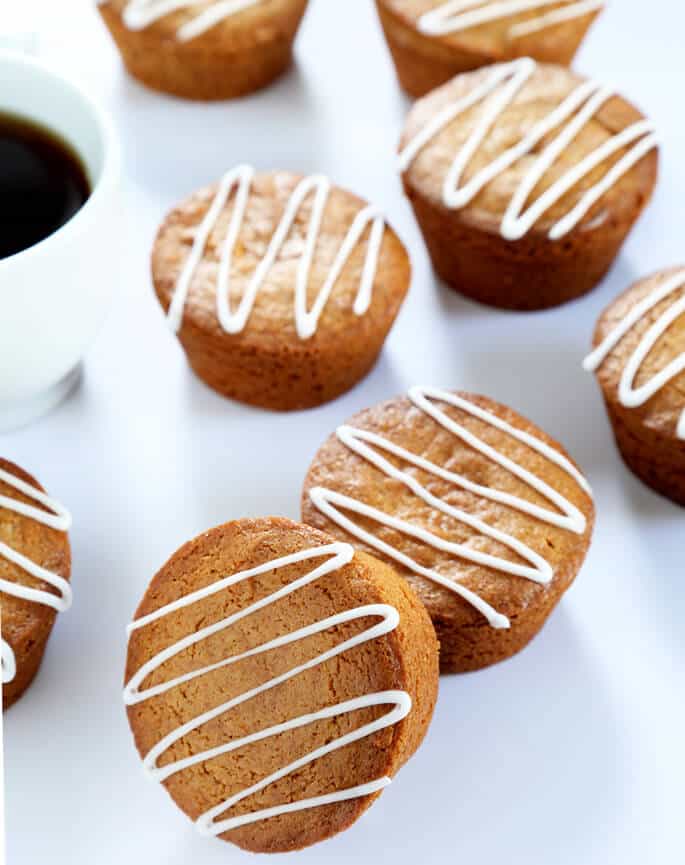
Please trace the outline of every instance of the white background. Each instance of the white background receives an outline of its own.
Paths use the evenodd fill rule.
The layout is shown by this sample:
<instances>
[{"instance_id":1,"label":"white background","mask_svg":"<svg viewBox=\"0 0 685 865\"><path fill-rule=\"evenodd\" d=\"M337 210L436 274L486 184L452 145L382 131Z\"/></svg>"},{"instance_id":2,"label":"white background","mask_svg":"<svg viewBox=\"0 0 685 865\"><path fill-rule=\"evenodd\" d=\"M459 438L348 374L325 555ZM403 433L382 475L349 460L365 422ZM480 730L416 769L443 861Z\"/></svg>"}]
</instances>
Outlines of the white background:
<instances>
[{"instance_id":1,"label":"white background","mask_svg":"<svg viewBox=\"0 0 685 865\"><path fill-rule=\"evenodd\" d=\"M121 699L126 624L150 576L182 542L216 523L248 515L281 514L297 518L301 482L311 458L328 432L354 412L420 382L469 389L509 403L561 440L586 471L596 491L599 521L586 567L542 634L517 658L477 674L443 679L434 721L424 746L365 817L344 835L295 856L302 863L373 863L392 855L397 863L470 861L516 865L671 865L682 857L685 702L683 628L685 618L684 511L644 488L624 469L616 454L595 381L579 368L598 312L631 281L660 267L684 262L685 124L682 111L684 10L672 0L614 0L579 55L577 68L620 88L657 121L665 143L658 194L604 284L586 299L545 314L507 314L473 305L437 283L394 170L393 153L408 103L398 87L370 0L312 0L297 46L297 67L273 88L239 103L194 106L150 93L126 77L95 11L86 3L50 2L40 20L43 54L73 74L109 108L122 135L128 201L120 221L131 232L124 277L105 328L87 358L83 385L59 410L33 427L0 438L0 452L30 470L73 510L74 608L59 619L39 678L5 719L9 865L199 865L255 861L232 846L199 837L162 790L145 779L128 731ZM260 167L320 171L383 206L413 255L414 279L410 296L374 373L343 399L315 411L279 416L224 401L192 377L153 297L148 278L148 252L157 222L176 200L246 159ZM53 292L70 275L55 273Z\"/></svg>"}]
</instances>

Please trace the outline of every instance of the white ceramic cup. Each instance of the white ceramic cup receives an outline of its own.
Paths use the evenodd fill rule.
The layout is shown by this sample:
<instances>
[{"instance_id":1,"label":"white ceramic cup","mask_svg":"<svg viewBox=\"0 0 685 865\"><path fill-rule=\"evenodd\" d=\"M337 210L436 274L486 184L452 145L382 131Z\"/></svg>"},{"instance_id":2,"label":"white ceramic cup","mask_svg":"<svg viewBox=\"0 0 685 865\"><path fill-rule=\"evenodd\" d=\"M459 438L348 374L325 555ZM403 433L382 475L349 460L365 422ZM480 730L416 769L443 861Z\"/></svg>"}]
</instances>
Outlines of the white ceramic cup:
<instances>
[{"instance_id":1,"label":"white ceramic cup","mask_svg":"<svg viewBox=\"0 0 685 865\"><path fill-rule=\"evenodd\" d=\"M27 118L51 130L66 140L80 157L88 177L92 193L83 206L68 222L40 243L0 261L0 431L25 424L54 407L69 392L78 378L82 357L101 325L109 298L118 279L121 250L120 194L121 160L119 144L109 119L79 86L39 62L19 52L0 52L0 112Z\"/></svg>"}]
</instances>

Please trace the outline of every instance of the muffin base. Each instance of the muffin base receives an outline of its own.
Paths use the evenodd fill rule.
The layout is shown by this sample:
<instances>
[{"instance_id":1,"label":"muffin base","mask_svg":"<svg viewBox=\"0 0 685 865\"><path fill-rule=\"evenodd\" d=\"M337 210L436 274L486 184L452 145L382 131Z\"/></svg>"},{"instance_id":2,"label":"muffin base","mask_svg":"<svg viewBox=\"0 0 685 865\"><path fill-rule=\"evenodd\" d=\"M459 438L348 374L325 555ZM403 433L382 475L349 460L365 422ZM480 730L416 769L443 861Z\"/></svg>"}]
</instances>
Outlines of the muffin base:
<instances>
[{"instance_id":1,"label":"muffin base","mask_svg":"<svg viewBox=\"0 0 685 865\"><path fill-rule=\"evenodd\" d=\"M574 581L584 562L589 544L589 535L587 542L583 544L556 569L554 584L546 587L541 597L519 614L509 613L510 625L509 629L495 629L484 619L469 623L447 618L440 611L429 607L429 613L437 634L440 648L440 673L444 675L474 672L507 660L522 651L539 633ZM400 572L420 597L422 593L413 575ZM594 517L590 516L590 534L594 523Z\"/></svg>"},{"instance_id":2,"label":"muffin base","mask_svg":"<svg viewBox=\"0 0 685 865\"><path fill-rule=\"evenodd\" d=\"M456 629L453 623L443 623L437 618L432 619L440 646L440 673L446 675L473 672L489 667L513 657L525 648L539 633L558 604L567 587L558 592L553 592L545 603L539 604L533 612L527 611L524 621L519 620L515 615L511 617L510 629L503 630L495 630L486 622L469 628L463 627ZM575 577L575 573L568 579L569 584Z\"/></svg>"},{"instance_id":3,"label":"muffin base","mask_svg":"<svg viewBox=\"0 0 685 865\"><path fill-rule=\"evenodd\" d=\"M14 704L27 690L32 683L40 668L50 634L52 630L56 616L54 615L46 620L44 625L38 633L35 629L18 645L13 646L16 662L16 675L12 681L2 686L2 706L4 711Z\"/></svg>"},{"instance_id":4,"label":"muffin base","mask_svg":"<svg viewBox=\"0 0 685 865\"><path fill-rule=\"evenodd\" d=\"M681 506L685 506L685 441L668 438L648 430L641 422L640 416L630 409L625 408L605 398L608 416L611 422L616 442L621 456L625 464L635 476L652 489Z\"/></svg>"},{"instance_id":5,"label":"muffin base","mask_svg":"<svg viewBox=\"0 0 685 865\"><path fill-rule=\"evenodd\" d=\"M223 51L212 45L204 48L202 37L186 42L161 38L150 28L140 31L129 30L122 22L120 15L105 5L98 8L120 52L127 71L140 82L151 89L187 99L201 101L214 101L238 98L266 87L283 74L292 63L292 45L307 2L302 2L301 7L271 40L243 48Z\"/></svg>"},{"instance_id":6,"label":"muffin base","mask_svg":"<svg viewBox=\"0 0 685 865\"><path fill-rule=\"evenodd\" d=\"M507 241L498 234L466 224L459 211L453 211L422 196L404 180L404 187L422 232L435 270L439 277L456 291L481 303L502 309L529 311L545 309L561 305L586 294L598 284L609 270L629 232L647 203L647 199L640 202L631 219L608 221L591 232L573 231L559 241L552 241L534 230L516 242Z\"/></svg>"},{"instance_id":7,"label":"muffin base","mask_svg":"<svg viewBox=\"0 0 685 865\"><path fill-rule=\"evenodd\" d=\"M179 339L185 351L189 365L197 376L212 389L224 397L258 407L278 411L289 411L313 408L335 399L351 389L372 370L378 359L386 334L381 334L381 339L370 344L351 337L346 351L334 353L325 346L317 346L313 341L304 341L294 352L284 345L280 350L269 351L239 338L218 338L202 332L191 324L185 323L179 335Z\"/></svg>"}]
</instances>

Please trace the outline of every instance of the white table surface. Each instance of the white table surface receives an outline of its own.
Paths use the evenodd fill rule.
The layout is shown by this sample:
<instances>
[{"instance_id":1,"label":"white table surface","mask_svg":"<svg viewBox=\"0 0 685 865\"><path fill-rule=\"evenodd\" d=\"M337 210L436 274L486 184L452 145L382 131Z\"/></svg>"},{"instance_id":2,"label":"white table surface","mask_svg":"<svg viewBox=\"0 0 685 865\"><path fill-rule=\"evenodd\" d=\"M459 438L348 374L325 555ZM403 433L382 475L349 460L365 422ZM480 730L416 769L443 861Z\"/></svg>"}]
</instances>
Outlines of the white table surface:
<instances>
[{"instance_id":1,"label":"white table surface","mask_svg":"<svg viewBox=\"0 0 685 865\"><path fill-rule=\"evenodd\" d=\"M657 121L665 142L659 191L604 284L581 302L543 314L507 314L473 305L439 284L432 275L421 238L394 172L393 151L409 101L400 93L370 0L313 0L297 45L297 68L268 91L236 104L192 105L150 93L126 77L93 8L82 2L48 2L41 20L43 54L78 77L111 111L124 143L130 240L124 278L101 336L87 356L83 386L56 412L32 427L0 437L0 452L26 467L73 510L74 607L58 620L41 673L28 693L5 718L8 855L9 865L207 865L256 861L230 845L200 837L159 786L146 781L130 737L121 700L126 625L149 578L180 544L210 526L238 517L274 514L298 517L300 486L310 460L327 433L352 413L420 382L470 389L509 403L561 440L586 471L596 491L598 519L593 546L579 578L541 635L519 657L480 673L443 679L435 718L424 745L371 810L350 831L292 858L307 863L439 862L510 863L514 865L671 865L682 857L685 704L683 626L685 618L684 511L647 490L623 468L613 444L596 383L579 369L596 317L611 298L640 275L684 260L685 126L682 109L684 9L670 0L615 0L582 49L577 68L616 85ZM168 332L148 282L147 258L155 227L169 205L245 159L259 166L322 172L383 206L412 252L413 288L379 364L366 381L335 403L307 413L276 415L224 401L191 376L178 345Z\"/></svg>"}]
</instances>

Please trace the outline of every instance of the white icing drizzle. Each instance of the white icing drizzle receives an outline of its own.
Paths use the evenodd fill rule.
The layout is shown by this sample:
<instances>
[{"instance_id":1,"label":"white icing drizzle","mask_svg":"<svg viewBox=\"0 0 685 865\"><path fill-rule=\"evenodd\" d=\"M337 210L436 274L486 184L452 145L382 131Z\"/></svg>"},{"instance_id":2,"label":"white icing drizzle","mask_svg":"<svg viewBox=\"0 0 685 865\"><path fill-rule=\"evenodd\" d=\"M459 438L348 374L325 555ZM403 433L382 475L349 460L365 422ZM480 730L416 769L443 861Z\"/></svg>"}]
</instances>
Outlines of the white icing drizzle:
<instances>
[{"instance_id":1,"label":"white icing drizzle","mask_svg":"<svg viewBox=\"0 0 685 865\"><path fill-rule=\"evenodd\" d=\"M0 540L0 556L19 567L29 574L53 586L59 594L32 588L0 578L0 592L35 603L50 607L59 612L66 611L72 604L72 590L69 582L59 575L44 568ZM64 506L41 491L4 469L0 468L0 481L12 487L38 503L50 509L48 511L0 494L0 508L12 511L56 530L67 532L71 525L71 516ZM16 674L16 665L14 653L10 645L3 639L0 646L0 655L2 662L2 681L4 685L13 680Z\"/></svg>"},{"instance_id":2,"label":"white icing drizzle","mask_svg":"<svg viewBox=\"0 0 685 865\"><path fill-rule=\"evenodd\" d=\"M561 7L509 28L509 36L516 37L538 31L588 14L600 10L604 7L604 0L447 0L434 9L427 12L420 17L417 24L419 31L429 36L442 36L461 31L537 9L566 3Z\"/></svg>"},{"instance_id":3,"label":"white icing drizzle","mask_svg":"<svg viewBox=\"0 0 685 865\"><path fill-rule=\"evenodd\" d=\"M586 529L586 519L579 509L540 478L492 447L451 418L433 403L439 401L459 409L502 431L526 445L567 473L590 495L591 491L586 479L566 457L536 437L512 426L500 418L455 394L429 387L413 387L407 394L414 405L463 442L512 474L542 495L562 513L546 509L512 494L483 486L417 455L370 431L344 426L337 429L337 437L344 445L377 468L388 477L402 483L416 496L431 507L505 546L529 563L524 565L482 552L467 545L448 541L426 530L363 503L356 499L322 487L312 488L309 493L311 501L326 516L350 534L412 571L455 592L485 616L491 626L498 629L509 628L509 620L477 595L456 581L421 565L410 557L361 527L341 512L340 508L367 518L455 557L545 585L553 579L553 569L546 559L519 540L435 496L412 475L397 468L378 451L398 456L402 461L482 497L518 510L546 523L581 535Z\"/></svg>"},{"instance_id":4,"label":"white icing drizzle","mask_svg":"<svg viewBox=\"0 0 685 865\"><path fill-rule=\"evenodd\" d=\"M638 388L634 387L635 378L647 356L667 330L679 317L685 315L685 295L671 303L645 333L623 369L619 385L618 396L620 404L627 408L635 408L643 405L677 376L685 371L685 350L677 356L663 369ZM583 362L585 371L596 372L615 347L637 324L643 317L664 300L680 291L685 285L685 268L665 280L630 310L624 318ZM676 435L680 439L685 439L685 407L677 425Z\"/></svg>"},{"instance_id":5,"label":"white icing drizzle","mask_svg":"<svg viewBox=\"0 0 685 865\"><path fill-rule=\"evenodd\" d=\"M1 677L2 685L13 681L16 675L16 662L14 653L11 646L5 640L0 638L0 654L2 678Z\"/></svg>"},{"instance_id":6,"label":"white icing drizzle","mask_svg":"<svg viewBox=\"0 0 685 865\"><path fill-rule=\"evenodd\" d=\"M401 721L411 710L411 698L405 691L384 691L357 697L258 731L159 767L158 760L171 746L196 729L252 699L349 650L393 631L399 623L399 614L394 607L383 604L361 606L329 617L269 641L245 652L156 685L140 690L146 678L173 657L350 562L355 554L350 544L336 542L285 556L227 577L183 597L132 623L129 627L129 634L238 583L292 564L326 557L330 558L287 585L241 610L178 641L146 662L130 680L123 691L125 704L132 706L164 693L182 684L245 659L284 647L347 622L371 617L381 619L378 623L313 658L186 722L161 739L144 758L144 767L151 778L162 781L185 769L285 732L372 706L392 706L391 710L381 717L310 752L220 803L200 816L196 822L197 829L204 835L219 835L241 826L282 814L295 812L371 794L387 786L392 779L385 777L332 793L247 813L233 818L217 819L245 799L325 755Z\"/></svg>"},{"instance_id":7,"label":"white icing drizzle","mask_svg":"<svg viewBox=\"0 0 685 865\"><path fill-rule=\"evenodd\" d=\"M222 249L217 282L217 317L223 329L230 334L240 333L247 324L258 293L284 244L300 209L312 193L314 200L303 251L297 271L294 301L295 324L299 339L308 340L316 331L320 317L347 262L369 224L371 229L358 292L353 308L355 315L363 316L371 304L373 288L385 226L385 219L376 208L369 205L360 210L354 219L339 249L324 283L311 309L307 310L307 286L324 215L331 189L330 179L320 175L309 176L298 183L286 205L283 215L271 238L265 254L257 266L237 309L232 311L229 305L230 274L233 254L243 222L255 171L250 165L240 165L225 174L214 199L197 231L193 246L176 285L168 313L168 322L175 331L179 330L191 282L204 253L209 238L233 190L237 186L235 205Z\"/></svg>"},{"instance_id":8,"label":"white icing drizzle","mask_svg":"<svg viewBox=\"0 0 685 865\"><path fill-rule=\"evenodd\" d=\"M188 9L201 5L202 0L129 0L124 9L122 18L126 27L133 31L144 30L156 21L179 10ZM198 12L197 16L177 29L177 39L182 42L189 41L203 34L222 21L248 8L263 2L265 0L218 0L203 11ZM100 6L109 0L98 0Z\"/></svg>"},{"instance_id":9,"label":"white icing drizzle","mask_svg":"<svg viewBox=\"0 0 685 865\"><path fill-rule=\"evenodd\" d=\"M543 215L586 176L623 148L632 147L608 169L603 178L585 192L575 206L551 227L548 237L557 241L574 229L593 206L638 162L659 144L653 124L646 120L635 122L608 139L560 177L526 208L526 203L545 174L605 103L616 95L614 91L591 81L584 81L545 117L533 125L523 138L481 169L465 185L460 185L465 169L502 114L522 90L536 70L537 63L528 57L494 66L488 76L468 94L445 107L404 147L399 156L399 167L402 172L407 170L421 150L452 122L478 103L484 102L482 113L469 137L457 154L444 181L442 193L443 204L450 209L460 209L471 203L485 186L522 158L529 157L531 164L511 198L500 225L501 237L512 242L525 236ZM560 131L538 156L533 151L543 139L559 127Z\"/></svg>"}]
</instances>

